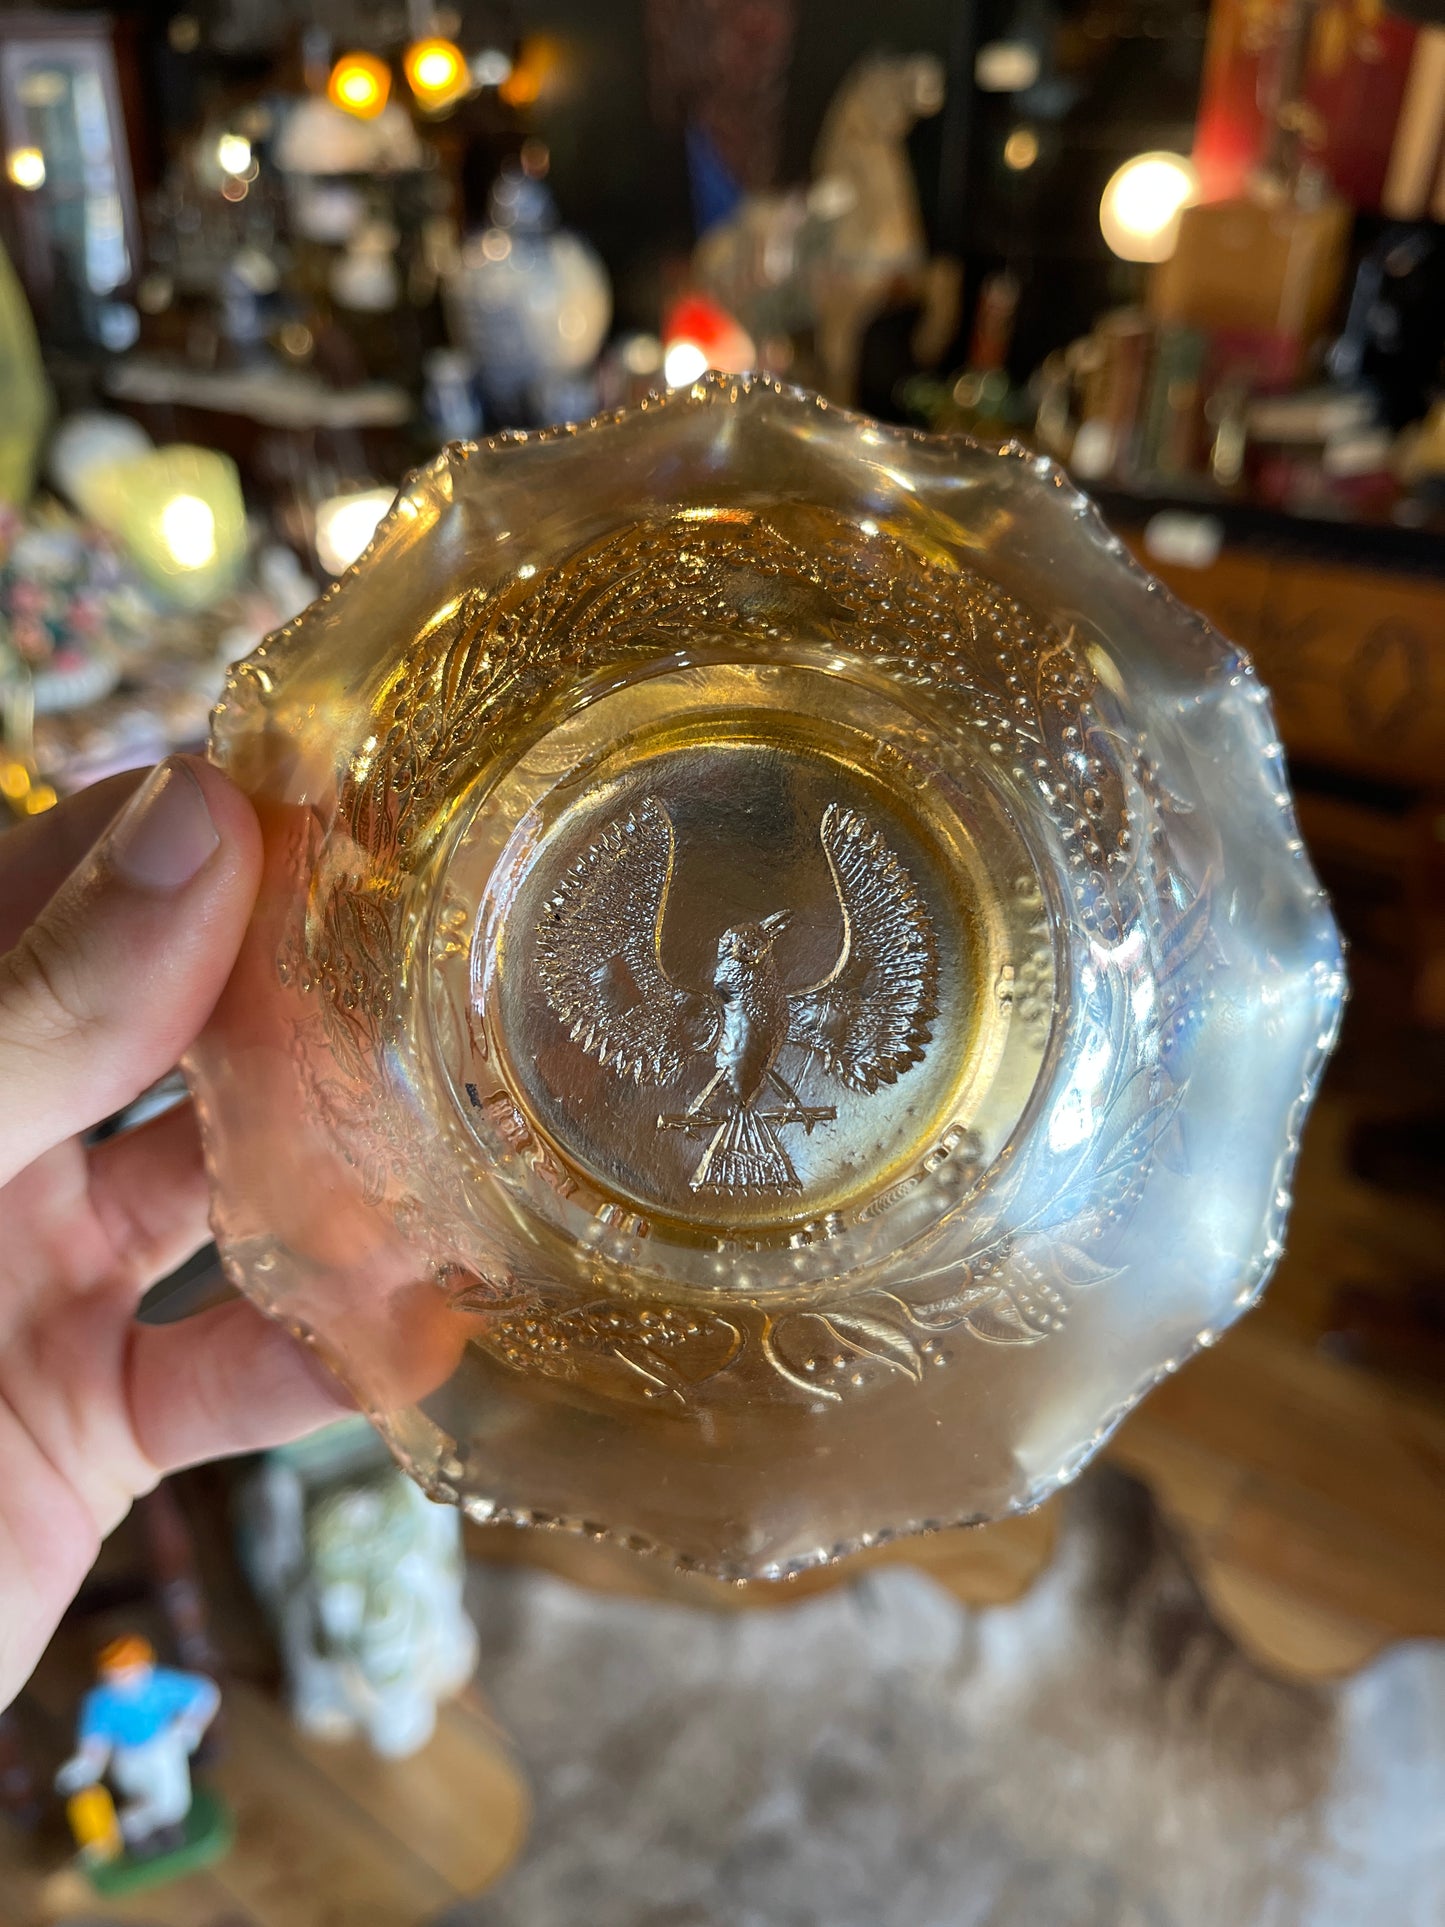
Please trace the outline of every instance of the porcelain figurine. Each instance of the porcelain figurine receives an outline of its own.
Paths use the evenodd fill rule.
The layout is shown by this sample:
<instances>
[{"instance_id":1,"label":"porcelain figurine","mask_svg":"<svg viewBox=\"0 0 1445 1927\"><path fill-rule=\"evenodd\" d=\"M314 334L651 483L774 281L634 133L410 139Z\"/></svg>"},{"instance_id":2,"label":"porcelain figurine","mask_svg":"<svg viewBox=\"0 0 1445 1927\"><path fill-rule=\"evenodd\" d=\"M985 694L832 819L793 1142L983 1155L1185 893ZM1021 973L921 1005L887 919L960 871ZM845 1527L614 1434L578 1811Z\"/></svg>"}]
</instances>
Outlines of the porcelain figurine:
<instances>
[{"instance_id":1,"label":"porcelain figurine","mask_svg":"<svg viewBox=\"0 0 1445 1927\"><path fill-rule=\"evenodd\" d=\"M247 1492L246 1560L281 1642L292 1715L303 1730L329 1740L359 1734L382 1757L406 1757L424 1746L434 1731L437 1704L461 1691L475 1668L478 1638L463 1601L465 1572L459 1514L433 1503L390 1464L336 1478L313 1472L314 1454L270 1454Z\"/></svg>"},{"instance_id":2,"label":"porcelain figurine","mask_svg":"<svg viewBox=\"0 0 1445 1927\"><path fill-rule=\"evenodd\" d=\"M190 1760L220 1707L220 1690L205 1676L160 1667L147 1640L130 1634L108 1644L98 1659L98 1683L83 1700L75 1752L57 1774L57 1789L73 1801L111 1779L124 1799L115 1817L119 1839L130 1853L139 1855L180 1846L192 1804ZM90 1817L83 1825L92 1842L107 1842L109 1830Z\"/></svg>"},{"instance_id":3,"label":"porcelain figurine","mask_svg":"<svg viewBox=\"0 0 1445 1927\"><path fill-rule=\"evenodd\" d=\"M473 358L490 418L507 424L547 423L587 414L593 405L590 373L612 317L611 291L603 263L586 241L558 225L556 205L544 183L525 174L505 171L491 194L491 225L466 239L446 289L453 333Z\"/></svg>"},{"instance_id":4,"label":"porcelain figurine","mask_svg":"<svg viewBox=\"0 0 1445 1927\"><path fill-rule=\"evenodd\" d=\"M906 141L916 121L938 113L944 100L942 64L932 55L872 55L859 62L842 83L825 116L813 160L815 187L840 211L827 232L826 253L814 276L818 311L818 346L828 393L840 402L855 399L860 347L866 326L899 288L923 287L929 253Z\"/></svg>"}]
</instances>

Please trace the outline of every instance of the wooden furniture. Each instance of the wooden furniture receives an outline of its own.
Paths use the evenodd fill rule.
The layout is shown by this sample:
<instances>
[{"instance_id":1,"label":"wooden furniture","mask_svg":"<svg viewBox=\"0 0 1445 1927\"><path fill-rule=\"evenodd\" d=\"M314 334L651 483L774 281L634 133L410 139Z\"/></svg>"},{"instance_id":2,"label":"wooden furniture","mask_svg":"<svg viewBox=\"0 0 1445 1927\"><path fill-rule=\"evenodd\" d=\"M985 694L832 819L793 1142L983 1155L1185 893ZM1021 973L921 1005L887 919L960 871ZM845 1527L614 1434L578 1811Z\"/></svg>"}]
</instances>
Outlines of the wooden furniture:
<instances>
[{"instance_id":1,"label":"wooden furniture","mask_svg":"<svg viewBox=\"0 0 1445 1927\"><path fill-rule=\"evenodd\" d=\"M1428 1195L1439 1188L1438 1150L1445 1129L1436 1070L1445 1016L1445 541L1397 529L1298 527L1232 506L1224 516L1229 538L1217 561L1203 570L1161 562L1147 552L1143 520L1115 501L1112 516L1148 568L1250 654L1273 695L1280 735L1290 761L1301 830L1353 944L1353 998L1345 1036L1356 1043L1352 1076L1367 1098L1340 1152L1355 1178L1381 1188L1380 1234L1369 1254L1357 1246L1353 1277L1341 1272L1321 1320L1329 1349L1396 1382L1437 1392L1445 1372L1445 1284L1438 1258L1438 1227L1416 1221Z\"/></svg>"},{"instance_id":2,"label":"wooden furniture","mask_svg":"<svg viewBox=\"0 0 1445 1927\"><path fill-rule=\"evenodd\" d=\"M1236 502L1203 505L1150 501L1119 492L1104 494L1103 512L1148 569L1250 654L1270 691L1294 786L1302 832L1328 885L1337 892L1343 877L1372 879L1371 922L1386 926L1399 973L1398 1016L1445 1030L1445 906L1442 902L1441 825L1445 823L1445 540L1437 533L1386 526L1310 523ZM1146 538L1150 515L1164 508L1216 516L1224 525L1225 545L1214 563L1200 569L1158 559ZM1356 945L1367 932L1350 924L1348 903L1341 904L1348 934Z\"/></svg>"},{"instance_id":3,"label":"wooden furniture","mask_svg":"<svg viewBox=\"0 0 1445 1927\"><path fill-rule=\"evenodd\" d=\"M1141 558L1180 598L1203 612L1226 636L1248 650L1274 696L1280 731L1291 761L1425 791L1445 785L1445 578L1331 564L1227 547L1214 565L1201 571Z\"/></svg>"}]
</instances>

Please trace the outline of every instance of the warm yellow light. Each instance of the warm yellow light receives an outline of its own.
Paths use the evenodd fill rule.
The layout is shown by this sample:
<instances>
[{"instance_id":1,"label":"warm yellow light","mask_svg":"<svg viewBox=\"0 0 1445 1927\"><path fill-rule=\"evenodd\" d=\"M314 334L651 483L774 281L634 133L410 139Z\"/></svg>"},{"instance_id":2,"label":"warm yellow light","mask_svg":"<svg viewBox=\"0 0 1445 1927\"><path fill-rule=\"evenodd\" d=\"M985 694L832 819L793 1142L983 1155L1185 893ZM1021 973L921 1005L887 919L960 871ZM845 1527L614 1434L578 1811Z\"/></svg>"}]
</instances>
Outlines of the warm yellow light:
<instances>
[{"instance_id":1,"label":"warm yellow light","mask_svg":"<svg viewBox=\"0 0 1445 1927\"><path fill-rule=\"evenodd\" d=\"M58 800L56 790L48 783L33 779L28 769L18 759L0 765L0 794L6 798L17 812L32 816L40 814L53 807Z\"/></svg>"},{"instance_id":2,"label":"warm yellow light","mask_svg":"<svg viewBox=\"0 0 1445 1927\"><path fill-rule=\"evenodd\" d=\"M1155 263L1168 260L1176 249L1181 210L1194 198L1198 182L1192 164L1180 155L1160 151L1141 154L1122 165L1109 180L1100 202L1100 224L1105 242L1114 254L1125 261Z\"/></svg>"},{"instance_id":3,"label":"warm yellow light","mask_svg":"<svg viewBox=\"0 0 1445 1927\"><path fill-rule=\"evenodd\" d=\"M498 88L500 98L511 107L531 106L539 99L544 87L558 66L560 57L560 44L547 35L530 35L520 48L511 72Z\"/></svg>"},{"instance_id":4,"label":"warm yellow light","mask_svg":"<svg viewBox=\"0 0 1445 1927\"><path fill-rule=\"evenodd\" d=\"M219 137L216 148L216 158L221 171L232 176L242 176L247 174L252 162L252 148L250 140L245 136L227 132Z\"/></svg>"},{"instance_id":5,"label":"warm yellow light","mask_svg":"<svg viewBox=\"0 0 1445 1927\"><path fill-rule=\"evenodd\" d=\"M327 93L333 104L359 118L368 119L376 117L386 104L390 92L391 76L387 65L375 56L362 52L353 52L341 56L334 65L328 81Z\"/></svg>"},{"instance_id":6,"label":"warm yellow light","mask_svg":"<svg viewBox=\"0 0 1445 1927\"><path fill-rule=\"evenodd\" d=\"M414 71L418 86L435 91L447 88L456 80L459 70L459 64L449 51L438 48L426 52L416 63Z\"/></svg>"},{"instance_id":7,"label":"warm yellow light","mask_svg":"<svg viewBox=\"0 0 1445 1927\"><path fill-rule=\"evenodd\" d=\"M117 539L149 586L169 604L194 609L210 606L229 591L244 565L249 541L246 513L235 464L218 452L194 446L176 445L128 455L118 450L86 471L85 512Z\"/></svg>"},{"instance_id":8,"label":"warm yellow light","mask_svg":"<svg viewBox=\"0 0 1445 1927\"><path fill-rule=\"evenodd\" d=\"M1021 126L1015 128L1008 136L1003 149L1003 161L1010 170L1022 172L1033 166L1039 155L1039 141L1036 132L1031 127Z\"/></svg>"},{"instance_id":9,"label":"warm yellow light","mask_svg":"<svg viewBox=\"0 0 1445 1927\"><path fill-rule=\"evenodd\" d=\"M46 178L46 167L43 154L38 147L26 146L11 150L7 158L7 172L10 179L15 185L23 189L33 191L43 186Z\"/></svg>"},{"instance_id":10,"label":"warm yellow light","mask_svg":"<svg viewBox=\"0 0 1445 1927\"><path fill-rule=\"evenodd\" d=\"M707 371L709 364L708 356L700 346L690 340L680 339L667 346L663 363L664 379L670 388L689 386Z\"/></svg>"},{"instance_id":11,"label":"warm yellow light","mask_svg":"<svg viewBox=\"0 0 1445 1927\"><path fill-rule=\"evenodd\" d=\"M462 54L452 42L441 38L431 38L414 43L407 49L403 62L407 79L415 95L424 106L434 107L446 104L466 90L469 78Z\"/></svg>"},{"instance_id":12,"label":"warm yellow light","mask_svg":"<svg viewBox=\"0 0 1445 1927\"><path fill-rule=\"evenodd\" d=\"M216 518L211 506L197 495L180 494L171 498L160 513L160 530L162 541L177 567L184 569L201 569L214 561L217 553Z\"/></svg>"},{"instance_id":13,"label":"warm yellow light","mask_svg":"<svg viewBox=\"0 0 1445 1927\"><path fill-rule=\"evenodd\" d=\"M395 491L389 488L377 488L334 498L322 503L317 511L315 540L318 559L324 569L334 576L343 574L367 548L378 526L395 499Z\"/></svg>"},{"instance_id":14,"label":"warm yellow light","mask_svg":"<svg viewBox=\"0 0 1445 1927\"><path fill-rule=\"evenodd\" d=\"M1027 91L1033 87L1039 78L1041 63L1039 52L1031 43L1021 40L993 40L981 47L976 55L974 71L975 84L982 92L1007 94Z\"/></svg>"}]
</instances>

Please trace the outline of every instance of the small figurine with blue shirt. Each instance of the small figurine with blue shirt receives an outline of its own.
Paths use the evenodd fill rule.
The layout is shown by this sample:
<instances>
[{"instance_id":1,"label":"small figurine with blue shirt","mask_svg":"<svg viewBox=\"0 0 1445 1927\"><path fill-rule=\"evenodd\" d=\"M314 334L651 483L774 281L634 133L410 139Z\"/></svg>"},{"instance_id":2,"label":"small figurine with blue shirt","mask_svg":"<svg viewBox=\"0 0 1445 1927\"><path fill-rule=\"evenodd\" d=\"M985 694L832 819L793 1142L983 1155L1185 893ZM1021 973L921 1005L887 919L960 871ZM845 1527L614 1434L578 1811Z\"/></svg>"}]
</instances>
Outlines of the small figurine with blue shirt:
<instances>
[{"instance_id":1,"label":"small figurine with blue shirt","mask_svg":"<svg viewBox=\"0 0 1445 1927\"><path fill-rule=\"evenodd\" d=\"M69 1797L69 1810L82 1852L92 1858L109 1859L117 1848L116 1831L131 1855L164 1852L180 1843L192 1802L190 1758L220 1707L220 1692L206 1676L159 1667L150 1643L135 1634L112 1641L99 1655L97 1685L85 1695L80 1715L77 1750L56 1775L57 1791ZM125 1802L107 1827L102 1809L109 1809L101 1783L108 1776Z\"/></svg>"}]
</instances>

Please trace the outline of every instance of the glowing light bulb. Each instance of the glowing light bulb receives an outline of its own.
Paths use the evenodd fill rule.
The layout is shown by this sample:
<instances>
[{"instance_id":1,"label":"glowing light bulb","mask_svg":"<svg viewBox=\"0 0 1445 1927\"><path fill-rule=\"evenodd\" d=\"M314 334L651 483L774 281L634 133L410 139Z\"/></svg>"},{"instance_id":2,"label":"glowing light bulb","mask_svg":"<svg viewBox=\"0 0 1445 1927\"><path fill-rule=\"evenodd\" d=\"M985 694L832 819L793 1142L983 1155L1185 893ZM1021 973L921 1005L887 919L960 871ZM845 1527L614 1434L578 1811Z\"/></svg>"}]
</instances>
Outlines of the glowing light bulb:
<instances>
[{"instance_id":1,"label":"glowing light bulb","mask_svg":"<svg viewBox=\"0 0 1445 1927\"><path fill-rule=\"evenodd\" d=\"M415 43L407 49L403 62L405 74L414 94L423 106L433 108L448 104L466 91L470 76L461 52L452 42L441 38L430 38Z\"/></svg>"},{"instance_id":2,"label":"glowing light bulb","mask_svg":"<svg viewBox=\"0 0 1445 1927\"><path fill-rule=\"evenodd\" d=\"M222 171L232 177L245 176L252 165L252 148L250 140L243 135L227 132L219 137L216 147L216 160Z\"/></svg>"},{"instance_id":3,"label":"glowing light bulb","mask_svg":"<svg viewBox=\"0 0 1445 1927\"><path fill-rule=\"evenodd\" d=\"M328 81L327 94L334 105L362 119L376 118L386 104L391 87L391 74L385 63L374 56L363 52L353 52L341 56L334 65Z\"/></svg>"},{"instance_id":4,"label":"glowing light bulb","mask_svg":"<svg viewBox=\"0 0 1445 1927\"><path fill-rule=\"evenodd\" d=\"M708 368L708 357L696 343L682 338L667 346L663 362L664 379L669 387L687 386L702 376Z\"/></svg>"},{"instance_id":5,"label":"glowing light bulb","mask_svg":"<svg viewBox=\"0 0 1445 1927\"><path fill-rule=\"evenodd\" d=\"M180 494L170 498L160 513L160 530L163 544L177 567L183 569L201 569L213 562L217 554L216 519L211 506L197 495Z\"/></svg>"},{"instance_id":6,"label":"glowing light bulb","mask_svg":"<svg viewBox=\"0 0 1445 1927\"><path fill-rule=\"evenodd\" d=\"M426 89L436 91L446 88L456 80L459 65L448 50L434 49L424 54L416 63L415 73L418 84Z\"/></svg>"},{"instance_id":7,"label":"glowing light bulb","mask_svg":"<svg viewBox=\"0 0 1445 1927\"><path fill-rule=\"evenodd\" d=\"M1106 186L1100 204L1100 224L1104 240L1114 254L1125 261L1155 263L1170 259L1177 244L1180 214L1197 192L1197 179L1192 163L1178 155L1158 150L1136 156L1118 168Z\"/></svg>"},{"instance_id":8,"label":"glowing light bulb","mask_svg":"<svg viewBox=\"0 0 1445 1927\"><path fill-rule=\"evenodd\" d=\"M344 573L365 551L382 519L393 503L395 491L387 487L332 498L321 504L317 512L315 542L318 559L324 569L334 576Z\"/></svg>"},{"instance_id":9,"label":"glowing light bulb","mask_svg":"<svg viewBox=\"0 0 1445 1927\"><path fill-rule=\"evenodd\" d=\"M991 93L1010 93L1026 91L1034 86L1039 77L1041 65L1040 55L1032 44L1019 40L995 40L987 43L979 49L975 62L975 82L980 91Z\"/></svg>"},{"instance_id":10,"label":"glowing light bulb","mask_svg":"<svg viewBox=\"0 0 1445 1927\"><path fill-rule=\"evenodd\" d=\"M1020 126L1011 131L1004 144L1003 159L1006 166L1012 171L1022 172L1033 166L1039 155L1039 141L1036 132L1029 126Z\"/></svg>"},{"instance_id":11,"label":"glowing light bulb","mask_svg":"<svg viewBox=\"0 0 1445 1927\"><path fill-rule=\"evenodd\" d=\"M46 167L43 154L38 147L26 146L11 150L7 158L7 175L16 186L32 192L43 186L46 178Z\"/></svg>"}]
</instances>

